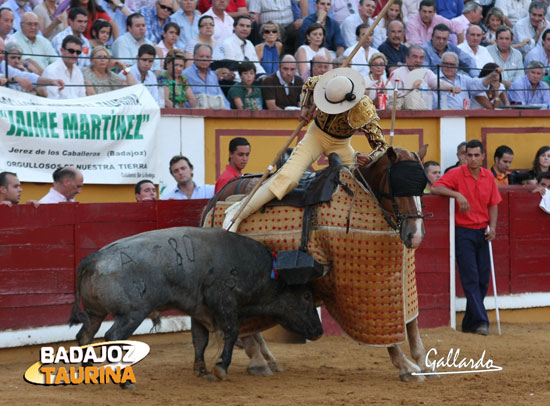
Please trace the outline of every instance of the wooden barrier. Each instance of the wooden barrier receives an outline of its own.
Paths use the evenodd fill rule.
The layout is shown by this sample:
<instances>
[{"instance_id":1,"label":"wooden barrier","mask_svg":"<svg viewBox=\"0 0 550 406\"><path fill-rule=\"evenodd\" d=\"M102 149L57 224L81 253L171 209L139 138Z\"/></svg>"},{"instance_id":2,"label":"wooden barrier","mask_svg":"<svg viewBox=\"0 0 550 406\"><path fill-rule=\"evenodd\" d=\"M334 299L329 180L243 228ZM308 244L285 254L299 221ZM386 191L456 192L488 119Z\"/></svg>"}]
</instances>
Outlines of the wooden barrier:
<instances>
[{"instance_id":1,"label":"wooden barrier","mask_svg":"<svg viewBox=\"0 0 550 406\"><path fill-rule=\"evenodd\" d=\"M145 231L176 226L197 226L205 200L187 201L161 201L154 203L116 203L40 205L37 209L31 205L20 205L10 208L0 205L0 255L2 262L0 269L0 330L15 329L65 324L74 300L74 278L76 266L84 256L115 240ZM550 272L547 261L550 244L550 217L538 208L540 197L520 187L506 187L501 189L503 200L499 207L499 220L497 228L497 238L494 242L498 295L527 292L550 292ZM416 264L420 311L420 326L425 327L449 325L449 236L448 199L428 195L423 199L425 213L434 213L433 217L426 217L426 237L417 252ZM457 295L463 295L457 277Z\"/></svg>"}]
</instances>

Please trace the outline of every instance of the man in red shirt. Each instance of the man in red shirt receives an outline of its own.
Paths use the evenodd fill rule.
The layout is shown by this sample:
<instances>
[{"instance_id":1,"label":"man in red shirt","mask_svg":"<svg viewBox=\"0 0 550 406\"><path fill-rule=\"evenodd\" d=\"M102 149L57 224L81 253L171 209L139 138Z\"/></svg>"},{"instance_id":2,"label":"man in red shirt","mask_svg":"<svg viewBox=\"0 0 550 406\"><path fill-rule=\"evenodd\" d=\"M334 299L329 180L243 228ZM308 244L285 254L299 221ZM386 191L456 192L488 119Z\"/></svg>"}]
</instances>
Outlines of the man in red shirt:
<instances>
[{"instance_id":1,"label":"man in red shirt","mask_svg":"<svg viewBox=\"0 0 550 406\"><path fill-rule=\"evenodd\" d=\"M227 165L225 170L216 181L215 189L215 193L222 189L230 180L240 177L242 174L242 170L246 167L250 153L250 144L245 138L239 137L231 139L229 146L229 164Z\"/></svg>"},{"instance_id":2,"label":"man in red shirt","mask_svg":"<svg viewBox=\"0 0 550 406\"><path fill-rule=\"evenodd\" d=\"M455 213L455 235L456 257L459 267L460 278L467 300L466 311L462 324L462 331L485 335L489 334L489 322L483 302L488 289L490 277L490 259L488 242L495 238L498 213L498 204L502 200L492 173L488 170L481 167L485 156L483 144L478 140L471 140L466 144L467 164L460 166L449 171L432 186L432 193L455 198L457 209Z\"/></svg>"}]
</instances>

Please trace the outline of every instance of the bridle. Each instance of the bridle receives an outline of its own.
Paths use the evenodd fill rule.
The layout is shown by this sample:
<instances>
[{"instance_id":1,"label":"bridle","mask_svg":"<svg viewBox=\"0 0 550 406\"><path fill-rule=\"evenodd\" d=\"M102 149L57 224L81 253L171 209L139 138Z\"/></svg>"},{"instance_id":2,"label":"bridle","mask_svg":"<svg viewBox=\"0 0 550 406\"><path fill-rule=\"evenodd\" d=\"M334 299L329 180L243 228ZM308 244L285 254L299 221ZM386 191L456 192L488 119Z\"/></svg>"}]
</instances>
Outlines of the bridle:
<instances>
[{"instance_id":1,"label":"bridle","mask_svg":"<svg viewBox=\"0 0 550 406\"><path fill-rule=\"evenodd\" d=\"M419 168L425 179L424 171L422 167L420 157L418 161L412 160L400 161L393 164L390 160L381 182L382 188L379 193L374 192L359 169L357 171L362 179L366 187L377 200L382 211L384 218L390 227L395 230L399 230L404 221L411 219L423 219L427 216L422 213L422 208L417 208L416 213L401 213L395 199L397 197L405 197L422 196L425 185L420 190L420 175ZM396 192L394 186L396 182L396 178L391 176L399 176L399 172L403 172L406 169L413 170L417 178L417 188L411 187L409 191ZM381 203L382 199L390 200L393 209L393 213L385 209ZM384 192L387 186L388 192ZM417 165L412 165L414 163Z\"/></svg>"}]
</instances>

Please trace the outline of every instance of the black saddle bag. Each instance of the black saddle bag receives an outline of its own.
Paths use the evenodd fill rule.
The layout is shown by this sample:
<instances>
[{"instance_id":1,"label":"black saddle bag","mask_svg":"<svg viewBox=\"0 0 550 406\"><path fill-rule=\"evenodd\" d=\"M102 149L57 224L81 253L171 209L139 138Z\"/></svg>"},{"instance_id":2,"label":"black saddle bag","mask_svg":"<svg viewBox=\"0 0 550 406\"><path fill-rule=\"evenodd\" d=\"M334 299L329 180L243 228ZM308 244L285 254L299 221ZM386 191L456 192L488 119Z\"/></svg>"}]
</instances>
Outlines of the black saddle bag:
<instances>
[{"instance_id":1,"label":"black saddle bag","mask_svg":"<svg viewBox=\"0 0 550 406\"><path fill-rule=\"evenodd\" d=\"M317 262L309 253L299 250L278 251L276 265L276 269L282 279L289 285L296 285L305 284L315 279L322 277L324 273L324 268L322 264Z\"/></svg>"}]
</instances>

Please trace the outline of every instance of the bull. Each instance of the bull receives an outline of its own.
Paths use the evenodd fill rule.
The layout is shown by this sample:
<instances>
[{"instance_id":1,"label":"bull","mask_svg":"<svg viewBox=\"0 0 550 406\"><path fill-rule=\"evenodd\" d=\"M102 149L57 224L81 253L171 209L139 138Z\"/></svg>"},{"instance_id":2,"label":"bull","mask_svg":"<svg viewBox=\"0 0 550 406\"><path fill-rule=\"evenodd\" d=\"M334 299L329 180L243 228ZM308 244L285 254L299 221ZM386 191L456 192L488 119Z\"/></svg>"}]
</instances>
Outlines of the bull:
<instances>
[{"instance_id":1,"label":"bull","mask_svg":"<svg viewBox=\"0 0 550 406\"><path fill-rule=\"evenodd\" d=\"M224 344L221 356L212 371L218 379L224 379L231 361L234 345L238 337L239 324L247 319L260 316L272 318L287 329L312 340L322 336L322 326L317 312L312 288L308 285L288 286L281 280L271 278L273 259L269 249L252 239L218 229L206 229L187 227L178 227L147 232L119 240L84 258L79 264L76 278L75 301L69 321L70 325L84 323L77 335L78 345L90 344L107 314L113 315L114 323L104 336L107 341L128 339L145 318L152 313L168 309L176 309L193 317L192 333L195 350L194 369L197 375L205 375L204 351L208 345L208 332L219 331L223 333Z\"/></svg>"}]
</instances>

